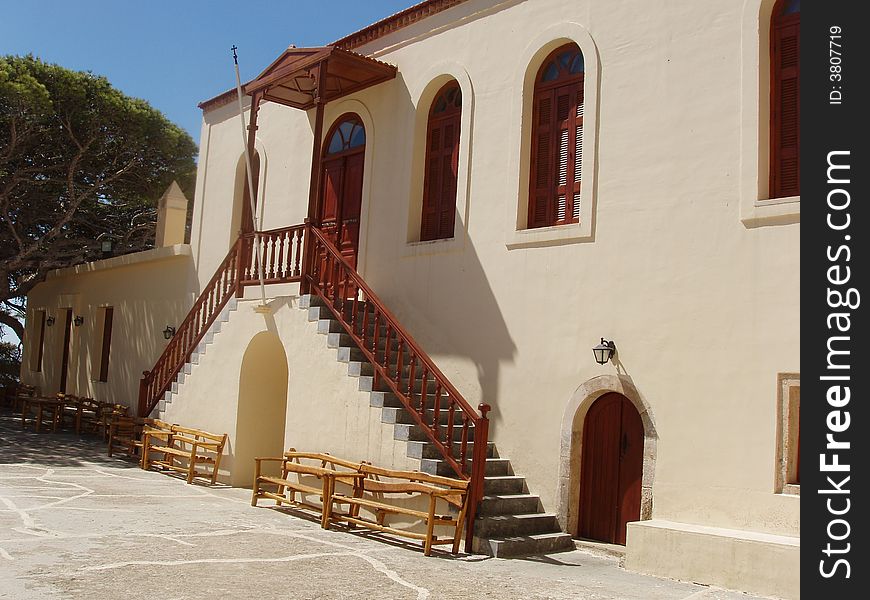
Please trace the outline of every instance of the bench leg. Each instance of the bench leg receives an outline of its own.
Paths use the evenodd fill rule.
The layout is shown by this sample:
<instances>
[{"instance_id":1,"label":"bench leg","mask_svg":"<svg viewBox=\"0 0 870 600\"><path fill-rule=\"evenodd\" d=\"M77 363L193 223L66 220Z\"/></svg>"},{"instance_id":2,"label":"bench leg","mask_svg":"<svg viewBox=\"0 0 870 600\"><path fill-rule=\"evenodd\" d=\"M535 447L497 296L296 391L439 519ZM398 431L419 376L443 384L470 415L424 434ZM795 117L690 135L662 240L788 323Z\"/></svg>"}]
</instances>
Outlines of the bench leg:
<instances>
[{"instance_id":1,"label":"bench leg","mask_svg":"<svg viewBox=\"0 0 870 600\"><path fill-rule=\"evenodd\" d=\"M434 496L430 496L427 524L427 530L426 539L424 543L424 556L430 556L431 554L433 533L434 531L434 518L436 499Z\"/></svg>"},{"instance_id":2,"label":"bench leg","mask_svg":"<svg viewBox=\"0 0 870 600\"><path fill-rule=\"evenodd\" d=\"M334 488L334 479L329 476L323 476L322 517L321 525L323 529L329 529L332 504L332 499Z\"/></svg>"}]
</instances>

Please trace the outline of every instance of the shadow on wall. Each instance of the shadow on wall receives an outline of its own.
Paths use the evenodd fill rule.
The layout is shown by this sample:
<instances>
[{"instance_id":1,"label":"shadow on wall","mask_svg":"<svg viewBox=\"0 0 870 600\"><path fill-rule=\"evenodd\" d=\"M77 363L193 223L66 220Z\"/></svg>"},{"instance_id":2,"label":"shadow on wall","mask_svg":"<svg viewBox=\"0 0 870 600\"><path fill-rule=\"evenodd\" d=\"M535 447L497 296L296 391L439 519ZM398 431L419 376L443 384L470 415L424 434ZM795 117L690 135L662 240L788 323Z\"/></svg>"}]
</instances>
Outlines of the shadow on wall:
<instances>
[{"instance_id":1,"label":"shadow on wall","mask_svg":"<svg viewBox=\"0 0 870 600\"><path fill-rule=\"evenodd\" d=\"M273 331L262 331L252 338L245 352L241 365L235 438L235 446L227 465L232 475L231 484L237 487L248 487L253 483L254 469L254 456L281 456L284 450L284 431L287 402L288 376L288 360L281 339Z\"/></svg>"},{"instance_id":2,"label":"shadow on wall","mask_svg":"<svg viewBox=\"0 0 870 600\"><path fill-rule=\"evenodd\" d=\"M364 275L368 282L453 383L475 409L481 401L490 404L494 410L490 414L494 428L500 419L497 401L501 384L501 366L515 362L517 350L498 302L498 294L491 286L472 237L467 229L468 211L456 211L454 223L455 238L423 243L412 248L421 252L403 257L397 256L396 248L406 248L406 229L403 224L386 231L391 222L383 211L402 212L398 203L407 201L409 179L389 178L391 189L372 190L372 206L362 208L370 213ZM425 96L416 108L400 71L395 81L397 104L394 114L407 116L381 128L392 126L395 130L377 131L377 140L392 139L394 134L406 142L406 163L391 166L392 170L412 169L412 156L425 148L426 127L417 122L418 112L428 115L429 105ZM478 383L462 379L461 363L474 363ZM470 197L470 179L459 179L457 186L467 186L466 195ZM517 285L501 292L512 294L523 293ZM467 169L472 169L470 157L460 156L460 161L467 160ZM444 78L440 78L431 88L436 91ZM410 210L418 209L412 202ZM471 101L466 95L462 102Z\"/></svg>"}]
</instances>

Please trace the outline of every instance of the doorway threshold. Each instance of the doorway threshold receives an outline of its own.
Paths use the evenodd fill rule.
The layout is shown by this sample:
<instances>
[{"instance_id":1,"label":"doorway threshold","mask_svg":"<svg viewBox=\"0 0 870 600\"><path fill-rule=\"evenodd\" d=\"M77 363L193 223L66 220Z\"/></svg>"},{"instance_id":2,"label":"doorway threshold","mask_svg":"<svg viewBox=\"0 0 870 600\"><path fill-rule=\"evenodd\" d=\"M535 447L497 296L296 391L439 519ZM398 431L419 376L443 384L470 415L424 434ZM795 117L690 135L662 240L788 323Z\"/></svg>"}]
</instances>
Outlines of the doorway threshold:
<instances>
[{"instance_id":1,"label":"doorway threshold","mask_svg":"<svg viewBox=\"0 0 870 600\"><path fill-rule=\"evenodd\" d=\"M594 555L619 559L620 561L624 560L626 551L626 546L583 538L574 538L574 543L577 550L583 551Z\"/></svg>"}]
</instances>

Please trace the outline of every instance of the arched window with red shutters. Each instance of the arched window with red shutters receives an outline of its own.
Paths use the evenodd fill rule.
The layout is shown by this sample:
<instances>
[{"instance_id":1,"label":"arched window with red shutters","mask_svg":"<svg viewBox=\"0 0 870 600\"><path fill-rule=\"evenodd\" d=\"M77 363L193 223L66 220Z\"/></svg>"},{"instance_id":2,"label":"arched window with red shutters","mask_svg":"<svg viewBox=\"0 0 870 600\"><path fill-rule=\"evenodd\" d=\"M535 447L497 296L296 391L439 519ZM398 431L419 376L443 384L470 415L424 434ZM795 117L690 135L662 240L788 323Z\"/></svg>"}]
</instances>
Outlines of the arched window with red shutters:
<instances>
[{"instance_id":1,"label":"arched window with red shutters","mask_svg":"<svg viewBox=\"0 0 870 600\"><path fill-rule=\"evenodd\" d=\"M584 93L584 61L582 53L576 44L571 43L558 48L545 59L536 76L534 89L528 227L533 228L578 223L580 215Z\"/></svg>"},{"instance_id":2,"label":"arched window with red shutters","mask_svg":"<svg viewBox=\"0 0 870 600\"><path fill-rule=\"evenodd\" d=\"M800 0L778 0L774 6L771 21L771 50L770 54L771 72L771 133L770 194L771 198L799 196L800 190Z\"/></svg>"},{"instance_id":3,"label":"arched window with red shutters","mask_svg":"<svg viewBox=\"0 0 870 600\"><path fill-rule=\"evenodd\" d=\"M459 145L462 104L462 94L458 83L454 80L443 86L436 95L429 112L426 141L426 153L422 212L420 237L421 241L453 238L456 206Z\"/></svg>"}]
</instances>

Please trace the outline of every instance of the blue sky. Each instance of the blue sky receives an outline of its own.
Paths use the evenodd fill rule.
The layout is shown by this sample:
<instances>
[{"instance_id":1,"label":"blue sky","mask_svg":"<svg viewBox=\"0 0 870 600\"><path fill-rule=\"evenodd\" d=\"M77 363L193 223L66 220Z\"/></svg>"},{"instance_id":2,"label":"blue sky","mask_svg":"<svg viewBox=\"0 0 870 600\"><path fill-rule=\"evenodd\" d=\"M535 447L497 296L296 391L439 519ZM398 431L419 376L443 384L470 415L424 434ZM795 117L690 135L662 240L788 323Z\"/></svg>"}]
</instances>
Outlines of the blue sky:
<instances>
[{"instance_id":1,"label":"blue sky","mask_svg":"<svg viewBox=\"0 0 870 600\"><path fill-rule=\"evenodd\" d=\"M199 141L200 112L197 103L235 86L230 47L234 44L239 47L241 75L244 81L254 76L280 54L288 45L309 46L323 45L414 4L417 0L259 0L251 2L215 0L0 0L0 54L33 54L47 61L78 70L87 70L107 77L111 83L129 95L146 99Z\"/></svg>"},{"instance_id":2,"label":"blue sky","mask_svg":"<svg viewBox=\"0 0 870 600\"><path fill-rule=\"evenodd\" d=\"M199 143L201 113L196 104L235 86L230 46L239 46L240 69L243 81L255 76L291 44L301 47L323 45L414 4L418 0L257 0L252 2L217 0L0 0L0 55L31 53L49 62L106 76L113 85L128 95L145 99L188 132ZM8 329L0 327L0 339L18 340Z\"/></svg>"}]
</instances>

